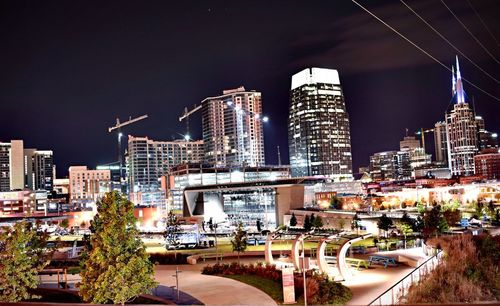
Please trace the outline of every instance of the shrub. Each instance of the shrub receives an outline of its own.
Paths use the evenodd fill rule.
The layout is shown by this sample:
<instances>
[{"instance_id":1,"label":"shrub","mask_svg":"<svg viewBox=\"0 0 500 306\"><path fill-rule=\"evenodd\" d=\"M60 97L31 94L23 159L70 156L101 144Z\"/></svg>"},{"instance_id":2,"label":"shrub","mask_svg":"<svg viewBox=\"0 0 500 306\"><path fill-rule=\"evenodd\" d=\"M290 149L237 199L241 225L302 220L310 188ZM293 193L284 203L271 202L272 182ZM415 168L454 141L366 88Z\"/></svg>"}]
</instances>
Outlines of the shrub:
<instances>
[{"instance_id":1,"label":"shrub","mask_svg":"<svg viewBox=\"0 0 500 306\"><path fill-rule=\"evenodd\" d=\"M461 303L496 300L500 300L500 275L498 265L500 254L500 238L487 235L481 235L474 238L470 235L462 235L458 236L451 236L427 240L429 245L438 245L442 247L445 253L444 262L438 266L419 283L411 287L406 301L411 304L424 303L438 304L443 303Z\"/></svg>"}]
</instances>

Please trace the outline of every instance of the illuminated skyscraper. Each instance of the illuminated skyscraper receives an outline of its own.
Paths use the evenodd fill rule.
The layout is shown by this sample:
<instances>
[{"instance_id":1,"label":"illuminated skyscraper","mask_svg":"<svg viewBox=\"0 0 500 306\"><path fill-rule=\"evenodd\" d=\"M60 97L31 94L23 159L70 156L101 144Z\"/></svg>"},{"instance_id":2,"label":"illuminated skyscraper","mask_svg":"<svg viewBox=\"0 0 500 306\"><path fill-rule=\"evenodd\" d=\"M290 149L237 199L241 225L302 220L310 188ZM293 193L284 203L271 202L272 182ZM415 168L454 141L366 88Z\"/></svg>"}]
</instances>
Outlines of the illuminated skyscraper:
<instances>
[{"instance_id":1,"label":"illuminated skyscraper","mask_svg":"<svg viewBox=\"0 0 500 306\"><path fill-rule=\"evenodd\" d=\"M349 119L346 109L338 72L337 70L320 68L307 68L292 76L288 130L291 173L293 177L308 176L326 176L336 179L352 179L352 164Z\"/></svg>"},{"instance_id":2,"label":"illuminated skyscraper","mask_svg":"<svg viewBox=\"0 0 500 306\"><path fill-rule=\"evenodd\" d=\"M446 127L448 163L452 175L473 175L475 171L474 158L478 151L478 126L476 120L475 112L472 106L466 102L466 97L462 81L458 59L457 57L456 62L456 79L454 74L452 77L452 91L455 103L449 109L446 114Z\"/></svg>"},{"instance_id":3,"label":"illuminated skyscraper","mask_svg":"<svg viewBox=\"0 0 500 306\"><path fill-rule=\"evenodd\" d=\"M202 101L202 121L205 162L216 167L237 167L248 166L253 167L265 165L263 131L263 122L267 121L267 117L263 116L262 111L262 106L261 93L256 91L246 91L244 87L240 87L236 89L224 90L222 96L208 97Z\"/></svg>"}]
</instances>

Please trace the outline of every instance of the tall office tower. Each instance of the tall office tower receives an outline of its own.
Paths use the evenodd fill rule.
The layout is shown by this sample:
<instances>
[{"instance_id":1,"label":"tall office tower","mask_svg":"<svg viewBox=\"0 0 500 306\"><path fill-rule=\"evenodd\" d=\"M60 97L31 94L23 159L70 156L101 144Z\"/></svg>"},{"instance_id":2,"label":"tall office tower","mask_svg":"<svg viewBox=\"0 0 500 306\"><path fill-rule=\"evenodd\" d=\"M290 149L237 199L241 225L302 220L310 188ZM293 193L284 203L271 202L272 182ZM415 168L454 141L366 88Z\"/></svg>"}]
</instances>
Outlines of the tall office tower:
<instances>
[{"instance_id":1,"label":"tall office tower","mask_svg":"<svg viewBox=\"0 0 500 306\"><path fill-rule=\"evenodd\" d=\"M447 138L448 164L452 175L473 175L475 171L474 160L474 156L478 151L478 129L475 117L475 112L472 106L466 102L458 60L456 58L456 80L453 74L453 81L454 87L452 90L454 93L455 104L449 108L446 114Z\"/></svg>"},{"instance_id":2,"label":"tall office tower","mask_svg":"<svg viewBox=\"0 0 500 306\"><path fill-rule=\"evenodd\" d=\"M52 191L53 189L54 166L53 161L53 151L48 150L24 149L24 180L25 188L36 190L43 190Z\"/></svg>"},{"instance_id":3,"label":"tall office tower","mask_svg":"<svg viewBox=\"0 0 500 306\"><path fill-rule=\"evenodd\" d=\"M486 130L485 125L484 119L480 116L476 116L475 118L477 126L478 132L478 145L479 151L490 149L498 148L498 143L497 134L495 133L490 132Z\"/></svg>"},{"instance_id":4,"label":"tall office tower","mask_svg":"<svg viewBox=\"0 0 500 306\"><path fill-rule=\"evenodd\" d=\"M421 147L420 140L413 136L405 136L400 142L400 150L413 150Z\"/></svg>"},{"instance_id":5,"label":"tall office tower","mask_svg":"<svg viewBox=\"0 0 500 306\"><path fill-rule=\"evenodd\" d=\"M262 104L261 93L253 90L248 91L242 86L236 89L224 90L222 96L208 97L202 101L202 119L204 150L204 161L216 167L237 167L248 166L253 167L265 165L263 130L263 123L268 119L262 115Z\"/></svg>"},{"instance_id":6,"label":"tall office tower","mask_svg":"<svg viewBox=\"0 0 500 306\"><path fill-rule=\"evenodd\" d=\"M11 140L11 142L5 143L0 143L0 191L21 190L24 188L24 175L23 140Z\"/></svg>"},{"instance_id":7,"label":"tall office tower","mask_svg":"<svg viewBox=\"0 0 500 306\"><path fill-rule=\"evenodd\" d=\"M167 141L155 141L145 137L139 137L129 136L128 140L127 167L130 188L130 192L157 191L160 187L159 177L168 173L172 167L183 163L201 163L203 156L203 141L187 141L183 140Z\"/></svg>"},{"instance_id":8,"label":"tall office tower","mask_svg":"<svg viewBox=\"0 0 500 306\"><path fill-rule=\"evenodd\" d=\"M435 158L438 163L443 164L448 164L447 159L448 155L447 148L447 137L446 122L442 121L435 123L434 132L435 154Z\"/></svg>"},{"instance_id":9,"label":"tall office tower","mask_svg":"<svg viewBox=\"0 0 500 306\"><path fill-rule=\"evenodd\" d=\"M352 164L349 119L346 109L338 72L337 70L320 68L307 68L292 76L288 128L289 147L291 171L292 177L311 176L326 176L336 179L352 179Z\"/></svg>"}]
</instances>

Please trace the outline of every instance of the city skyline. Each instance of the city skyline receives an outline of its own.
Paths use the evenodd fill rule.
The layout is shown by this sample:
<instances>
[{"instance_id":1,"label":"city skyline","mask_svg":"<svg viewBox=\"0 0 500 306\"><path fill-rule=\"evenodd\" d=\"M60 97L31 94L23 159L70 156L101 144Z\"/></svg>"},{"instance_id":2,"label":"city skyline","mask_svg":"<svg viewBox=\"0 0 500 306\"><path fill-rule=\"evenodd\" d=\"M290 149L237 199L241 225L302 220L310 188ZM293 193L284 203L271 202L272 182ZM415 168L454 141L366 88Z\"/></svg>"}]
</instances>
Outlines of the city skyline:
<instances>
[{"instance_id":1,"label":"city skyline","mask_svg":"<svg viewBox=\"0 0 500 306\"><path fill-rule=\"evenodd\" d=\"M148 113L151 118L124 130L124 134L168 140L186 132L185 124L176 120L185 106L190 107L205 97L219 94L222 89L243 86L262 92L263 110L271 118L264 128L266 160L268 164L277 164L276 145L280 145L283 164L288 163L287 115L291 75L309 66L337 69L342 76L346 108L350 115L353 171L368 164L370 154L396 147L406 128L411 131L431 127L443 117L449 103L449 73L434 63L351 3L337 5L327 4L322 8L306 8L297 3L290 3L290 12L283 14L279 26L272 21L280 8L279 3L264 7L258 4L247 7L248 12L260 16L263 22L251 25L236 22L243 8L233 4L196 7L189 4L168 6L174 15L195 17L200 24L209 22L212 26L204 28L193 22L182 27L184 18L169 18L167 7L160 4L155 7L134 7L125 5L116 14L108 4L102 4L100 13L72 4L49 5L38 10L37 3L25 9L15 3L2 3L4 17L0 22L4 30L0 34L7 47L1 51L4 70L0 84L0 99L8 115L0 124L0 140L21 139L31 147L53 150L59 176L64 175L70 165L95 165L113 162L116 158L115 136L105 131L116 119ZM429 49L442 61L451 67L456 52L447 46L404 7L393 3L383 2L370 8L397 28L410 29L407 35ZM408 2L482 67L494 75L496 64L475 43L446 10L436 2ZM499 103L465 84L469 96L474 97L477 113L483 115L490 131L500 131L500 124L494 117L500 110ZM490 50L498 50L465 2L449 4ZM485 90L498 95L498 87L469 63L461 58L461 72ZM494 32L499 27L492 17L498 4L493 1L483 1L475 5ZM195 139L201 139L201 117L193 117L191 130ZM372 35L380 36L379 43L367 42L364 46L360 38ZM381 121L375 134L370 130L370 122ZM169 25L183 30L170 32ZM178 50L165 52L175 45ZM430 146L426 152L434 153ZM19 42L18 37L27 37Z\"/></svg>"}]
</instances>

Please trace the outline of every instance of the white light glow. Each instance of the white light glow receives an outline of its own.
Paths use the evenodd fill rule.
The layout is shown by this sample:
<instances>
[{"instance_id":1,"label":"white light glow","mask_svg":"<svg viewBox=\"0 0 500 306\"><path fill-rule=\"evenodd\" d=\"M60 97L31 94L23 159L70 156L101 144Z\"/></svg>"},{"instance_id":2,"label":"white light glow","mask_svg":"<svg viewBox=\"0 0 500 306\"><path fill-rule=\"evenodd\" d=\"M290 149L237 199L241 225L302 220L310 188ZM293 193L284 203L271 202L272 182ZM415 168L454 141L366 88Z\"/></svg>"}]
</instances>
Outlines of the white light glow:
<instances>
[{"instance_id":1,"label":"white light glow","mask_svg":"<svg viewBox=\"0 0 500 306\"><path fill-rule=\"evenodd\" d=\"M263 122L268 122L269 120L270 119L266 116L265 115L262 119Z\"/></svg>"}]
</instances>

